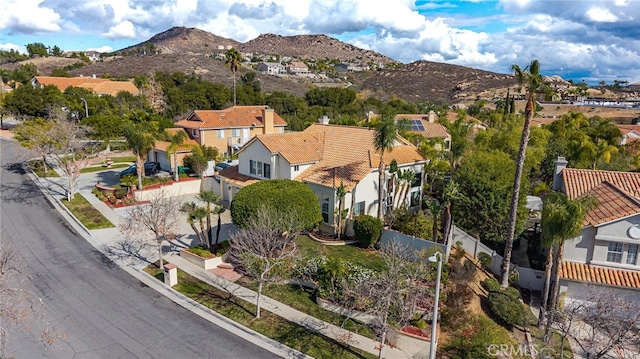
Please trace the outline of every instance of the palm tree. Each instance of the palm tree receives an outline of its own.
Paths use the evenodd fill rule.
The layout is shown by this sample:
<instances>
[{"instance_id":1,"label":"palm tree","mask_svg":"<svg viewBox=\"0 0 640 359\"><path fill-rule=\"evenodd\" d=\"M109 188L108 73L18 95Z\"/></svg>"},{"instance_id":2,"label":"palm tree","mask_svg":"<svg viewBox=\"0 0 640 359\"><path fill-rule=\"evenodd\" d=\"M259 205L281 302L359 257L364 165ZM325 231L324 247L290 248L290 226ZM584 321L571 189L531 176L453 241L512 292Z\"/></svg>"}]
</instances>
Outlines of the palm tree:
<instances>
[{"instance_id":1,"label":"palm tree","mask_svg":"<svg viewBox=\"0 0 640 359\"><path fill-rule=\"evenodd\" d=\"M236 106L236 74L241 67L242 57L239 51L234 48L230 48L225 54L225 65L228 66L233 74L233 106Z\"/></svg>"},{"instance_id":2,"label":"palm tree","mask_svg":"<svg viewBox=\"0 0 640 359\"><path fill-rule=\"evenodd\" d=\"M450 249L452 243L450 243L449 238L453 221L452 214L451 210L452 202L462 198L462 195L459 190L458 183L452 180L450 180L446 185L442 194L443 204L445 211L445 222L443 228L443 242L447 244L447 248Z\"/></svg>"},{"instance_id":3,"label":"palm tree","mask_svg":"<svg viewBox=\"0 0 640 359\"><path fill-rule=\"evenodd\" d=\"M218 245L221 228L222 223L221 220L221 214L225 212L226 208L222 206L216 206L214 210L213 209L213 213L217 215L217 221L216 236L216 240L214 244L214 247Z\"/></svg>"},{"instance_id":4,"label":"palm tree","mask_svg":"<svg viewBox=\"0 0 640 359\"><path fill-rule=\"evenodd\" d=\"M341 181L339 186L336 189L336 195L338 199L338 207L336 213L337 231L336 229L337 239L340 240L342 230L343 222L346 218L349 209L344 210L344 200L347 193L344 183Z\"/></svg>"},{"instance_id":5,"label":"palm tree","mask_svg":"<svg viewBox=\"0 0 640 359\"><path fill-rule=\"evenodd\" d=\"M206 206L207 216L206 220L208 239L209 239L208 246L211 246L212 232L211 214L214 212L211 208L211 204L215 203L221 198L214 191L210 190L208 191L204 191L196 196L200 201L206 202Z\"/></svg>"},{"instance_id":6,"label":"palm tree","mask_svg":"<svg viewBox=\"0 0 640 359\"><path fill-rule=\"evenodd\" d=\"M203 240L200 233L197 228L196 225L197 218L193 215L193 213L197 207L195 203L193 202L187 202L182 205L180 211L187 213L187 222L191 227L194 231L196 235L199 242L203 244Z\"/></svg>"},{"instance_id":7,"label":"palm tree","mask_svg":"<svg viewBox=\"0 0 640 359\"><path fill-rule=\"evenodd\" d=\"M513 192L510 207L510 218L506 241L503 261L501 265L501 286L505 289L508 285L510 263L514 240L521 181L526 153L526 149L529 141L531 122L533 118L535 109L534 98L537 90L543 81L538 60L533 60L528 66L522 69L517 65L510 66L520 86L524 86L527 92L527 101L525 109L525 120L518 153L516 160L516 168L513 185Z\"/></svg>"},{"instance_id":8,"label":"palm tree","mask_svg":"<svg viewBox=\"0 0 640 359\"><path fill-rule=\"evenodd\" d=\"M183 131L179 131L170 137L170 144L167 148L166 153L167 159L171 164L171 155L174 154L174 163L175 167L174 172L174 180L177 182L179 179L177 158L176 154L178 150L188 138L187 132Z\"/></svg>"},{"instance_id":9,"label":"palm tree","mask_svg":"<svg viewBox=\"0 0 640 359\"><path fill-rule=\"evenodd\" d=\"M379 162L378 196L378 200L377 218L382 219L382 213L385 178L385 167L384 156L385 152L392 152L399 130L399 126L393 118L389 116L383 116L381 120L378 124L375 131L374 142L373 144L375 149L380 153Z\"/></svg>"},{"instance_id":10,"label":"palm tree","mask_svg":"<svg viewBox=\"0 0 640 359\"><path fill-rule=\"evenodd\" d=\"M130 125L125 130L125 136L126 142L129 147L136 156L136 161L138 180L138 189L142 189L142 178L144 175L144 163L146 160L149 152L154 148L155 140L152 134L148 132L140 125Z\"/></svg>"}]
</instances>

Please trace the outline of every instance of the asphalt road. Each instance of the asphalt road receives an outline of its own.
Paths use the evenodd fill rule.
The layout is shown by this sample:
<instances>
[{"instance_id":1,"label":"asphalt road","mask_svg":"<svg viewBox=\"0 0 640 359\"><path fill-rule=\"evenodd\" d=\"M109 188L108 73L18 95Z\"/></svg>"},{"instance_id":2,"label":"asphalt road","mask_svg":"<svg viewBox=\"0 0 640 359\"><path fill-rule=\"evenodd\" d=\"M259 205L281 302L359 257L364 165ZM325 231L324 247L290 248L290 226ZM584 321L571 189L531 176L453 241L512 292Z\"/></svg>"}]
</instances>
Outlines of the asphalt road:
<instances>
[{"instance_id":1,"label":"asphalt road","mask_svg":"<svg viewBox=\"0 0 640 359\"><path fill-rule=\"evenodd\" d=\"M277 356L222 329L174 303L129 275L80 237L49 204L44 197L16 163L25 159L27 154L13 142L2 139L0 143L0 234L2 246L12 244L33 280L26 284L46 303L45 319L67 338L57 341L55 349L46 350L39 343L39 332L35 328L30 331L12 331L7 338L6 354L18 358L275 358Z\"/></svg>"}]
</instances>

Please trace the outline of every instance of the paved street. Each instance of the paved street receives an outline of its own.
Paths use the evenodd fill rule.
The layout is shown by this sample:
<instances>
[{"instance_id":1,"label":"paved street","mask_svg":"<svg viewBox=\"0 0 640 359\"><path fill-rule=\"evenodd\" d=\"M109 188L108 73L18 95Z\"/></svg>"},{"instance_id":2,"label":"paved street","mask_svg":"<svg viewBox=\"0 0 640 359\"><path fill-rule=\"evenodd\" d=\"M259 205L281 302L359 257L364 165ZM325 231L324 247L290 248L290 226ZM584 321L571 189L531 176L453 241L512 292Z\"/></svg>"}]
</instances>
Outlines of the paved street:
<instances>
[{"instance_id":1,"label":"paved street","mask_svg":"<svg viewBox=\"0 0 640 359\"><path fill-rule=\"evenodd\" d=\"M54 350L46 351L38 344L38 330L11 332L7 339L7 354L19 358L109 358L118 357L141 358L268 358L277 356L217 326L175 303L144 284L116 265L88 243L53 209L16 163L26 159L27 153L12 142L2 139L0 155L1 208L0 225L3 247L10 245L15 249L32 279L27 286L42 298L46 305L45 319L58 330L66 335L66 339L58 341Z\"/></svg>"}]
</instances>

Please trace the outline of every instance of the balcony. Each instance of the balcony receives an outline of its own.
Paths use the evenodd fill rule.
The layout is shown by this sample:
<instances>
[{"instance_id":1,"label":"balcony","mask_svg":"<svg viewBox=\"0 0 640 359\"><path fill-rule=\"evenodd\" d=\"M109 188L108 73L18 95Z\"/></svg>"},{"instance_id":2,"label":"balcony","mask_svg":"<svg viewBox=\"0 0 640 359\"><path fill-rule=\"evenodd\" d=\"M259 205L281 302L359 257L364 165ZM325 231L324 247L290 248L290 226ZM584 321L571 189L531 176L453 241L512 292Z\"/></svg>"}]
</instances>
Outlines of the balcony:
<instances>
[{"instance_id":1,"label":"balcony","mask_svg":"<svg viewBox=\"0 0 640 359\"><path fill-rule=\"evenodd\" d=\"M251 138L252 137L230 137L228 138L227 139L227 143L228 147L237 149L241 147L248 142Z\"/></svg>"}]
</instances>

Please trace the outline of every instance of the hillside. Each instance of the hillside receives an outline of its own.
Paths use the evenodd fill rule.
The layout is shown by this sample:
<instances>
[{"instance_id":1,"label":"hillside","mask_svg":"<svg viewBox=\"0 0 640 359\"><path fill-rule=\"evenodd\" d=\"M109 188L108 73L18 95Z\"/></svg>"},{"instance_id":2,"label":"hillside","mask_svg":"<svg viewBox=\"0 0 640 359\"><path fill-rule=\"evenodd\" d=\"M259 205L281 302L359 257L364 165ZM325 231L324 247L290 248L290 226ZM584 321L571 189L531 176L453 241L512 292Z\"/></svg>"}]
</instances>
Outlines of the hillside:
<instances>
[{"instance_id":1,"label":"hillside","mask_svg":"<svg viewBox=\"0 0 640 359\"><path fill-rule=\"evenodd\" d=\"M356 62L382 64L393 63L397 61L376 52L359 48L325 35L309 35L283 36L272 34L264 34L243 44L238 44L238 48L241 52L245 52L264 54L277 54L281 56L293 57L299 59L323 59L328 58L348 62Z\"/></svg>"},{"instance_id":2,"label":"hillside","mask_svg":"<svg viewBox=\"0 0 640 359\"><path fill-rule=\"evenodd\" d=\"M186 53L203 54L209 55L225 49L229 47L237 47L240 43L234 40L218 36L205 31L194 28L178 27L174 27L170 29L155 35L148 40L143 42L117 51L118 52L124 52L135 51L139 49L144 50L148 44L152 44L159 50L161 54L182 54Z\"/></svg>"},{"instance_id":3,"label":"hillside","mask_svg":"<svg viewBox=\"0 0 640 359\"><path fill-rule=\"evenodd\" d=\"M456 65L426 61L418 61L403 66L397 69L378 71L363 82L362 89L375 94L379 97L394 95L412 102L431 101L439 100L448 103L461 102L467 100L474 100L478 94L492 89L496 94L506 91L508 87L515 86L515 81L512 75L495 73ZM494 96L488 95L489 99Z\"/></svg>"}]
</instances>

